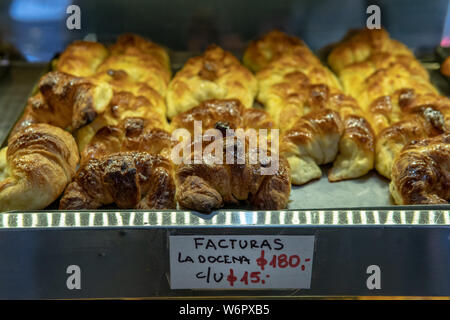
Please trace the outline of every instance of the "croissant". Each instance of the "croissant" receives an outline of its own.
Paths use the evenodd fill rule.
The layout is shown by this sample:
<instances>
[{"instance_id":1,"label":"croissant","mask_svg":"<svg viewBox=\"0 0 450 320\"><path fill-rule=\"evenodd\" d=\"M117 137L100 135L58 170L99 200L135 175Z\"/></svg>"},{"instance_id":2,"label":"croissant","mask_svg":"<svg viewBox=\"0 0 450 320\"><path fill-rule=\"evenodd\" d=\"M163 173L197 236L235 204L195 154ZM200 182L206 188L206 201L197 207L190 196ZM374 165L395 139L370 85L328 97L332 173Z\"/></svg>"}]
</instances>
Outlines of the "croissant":
<instances>
[{"instance_id":1,"label":"croissant","mask_svg":"<svg viewBox=\"0 0 450 320\"><path fill-rule=\"evenodd\" d=\"M91 141L99 130L106 126L120 126L128 118L140 118L145 119L147 129L151 127L169 131L169 126L165 114L165 106L163 98L149 87L140 95L135 95L131 92L125 91L114 91L113 95L103 113L97 116L94 121L76 131L75 135L81 153ZM150 93L154 93L153 97Z\"/></svg>"},{"instance_id":2,"label":"croissant","mask_svg":"<svg viewBox=\"0 0 450 320\"><path fill-rule=\"evenodd\" d=\"M272 119L264 110L253 108L245 108L239 100L235 99L212 99L205 101L193 108L174 117L171 122L172 130L179 128L183 128L188 130L192 135L194 132L194 125L195 121L201 121L201 125L203 130L215 128L217 123L226 124L227 128L235 130L241 128L245 129L249 128L258 129L270 129L275 127Z\"/></svg>"},{"instance_id":3,"label":"croissant","mask_svg":"<svg viewBox=\"0 0 450 320\"><path fill-rule=\"evenodd\" d=\"M23 115L16 124L12 131L11 135L33 123L47 123L71 131L76 129L93 121L98 114L103 112L110 101L112 96L112 88L106 83L95 84L85 79L72 76L58 71L46 73L41 79L38 84L39 92L29 99Z\"/></svg>"},{"instance_id":4,"label":"croissant","mask_svg":"<svg viewBox=\"0 0 450 320\"><path fill-rule=\"evenodd\" d=\"M160 65L164 67L165 71L171 76L171 68L169 56L166 50L162 47L153 42L146 39L138 35L130 33L126 33L119 36L115 44L109 47L110 55L140 55L142 54L153 57Z\"/></svg>"},{"instance_id":5,"label":"croissant","mask_svg":"<svg viewBox=\"0 0 450 320\"><path fill-rule=\"evenodd\" d=\"M244 55L248 57L271 57L271 59L258 61L259 65L265 66L256 73L259 88L257 100L262 103L280 128L286 140L287 145L283 147L281 152L285 152L291 167L292 183L297 184L303 184L314 178L319 178L322 174L317 164L325 163L334 161L334 165L328 176L330 181L355 178L364 175L373 168L374 148L374 133L362 110L354 99L343 94L338 80L329 69L322 65L320 61L301 40L277 31L270 33L251 44ZM303 151L298 154L298 149L303 150L306 144L320 145L324 138L331 149L326 151L329 155L326 160L303 155ZM321 125L328 125L331 118L334 124L332 132L313 129ZM304 124L311 137L307 142L292 138L297 135L303 136L305 132ZM304 119L301 118L311 113L311 117ZM285 50L281 49L285 45Z\"/></svg>"},{"instance_id":6,"label":"croissant","mask_svg":"<svg viewBox=\"0 0 450 320\"><path fill-rule=\"evenodd\" d=\"M295 122L289 130L283 132L280 145L280 153L286 157L291 169L291 178L293 184L300 185L322 176L322 171L318 165L329 163L335 160L338 152L339 141L344 130L342 121L338 113L329 109L322 109L308 114L302 117Z\"/></svg>"},{"instance_id":7,"label":"croissant","mask_svg":"<svg viewBox=\"0 0 450 320\"><path fill-rule=\"evenodd\" d=\"M207 48L203 55L189 59L183 67L175 76L170 83L166 98L167 106L167 116L171 119L178 114L188 110L196 106L203 101L211 99L238 99L247 108L252 107L257 88L257 83L252 73L246 68L240 64L239 60L230 53L217 46L214 45Z\"/></svg>"},{"instance_id":8,"label":"croissant","mask_svg":"<svg viewBox=\"0 0 450 320\"><path fill-rule=\"evenodd\" d=\"M108 51L105 46L97 42L81 41L75 41L68 46L56 61L54 64L54 69L58 71L78 77L86 77L95 74L98 67L106 58L108 55Z\"/></svg>"},{"instance_id":9,"label":"croissant","mask_svg":"<svg viewBox=\"0 0 450 320\"><path fill-rule=\"evenodd\" d=\"M450 199L450 134L446 133L435 137L413 142L403 148L394 161L392 169L392 179L390 185L390 191L392 196L397 204L446 204Z\"/></svg>"},{"instance_id":10,"label":"croissant","mask_svg":"<svg viewBox=\"0 0 450 320\"><path fill-rule=\"evenodd\" d=\"M133 151L146 152L153 155L160 154L166 157L170 157L170 152L176 141L172 137L167 131L153 127L151 122L144 118L133 118L129 117L124 119L119 125L113 126L105 126L98 130L87 146L81 151L81 162L84 163L90 159L100 158L109 154L121 152Z\"/></svg>"},{"instance_id":11,"label":"croissant","mask_svg":"<svg viewBox=\"0 0 450 320\"><path fill-rule=\"evenodd\" d=\"M248 201L252 208L260 210L278 210L286 208L289 199L290 187L290 180L289 165L283 157L271 153L270 149L264 150L259 146L257 150L250 150L249 140L219 138L214 141L219 141L224 146L221 151L222 163L210 162L208 157L202 159L200 163L195 163L195 147L189 149L193 150L188 157L191 161L177 166L175 175L177 190L176 198L181 207L195 210L201 212L210 212L225 205L234 205L242 201ZM259 152L277 161L274 174L264 174L263 169L276 164L269 161L261 160L252 163L250 156ZM229 163L225 160L229 155L229 150L244 150L243 155L240 159L240 164L235 157L233 162ZM204 144L202 150L206 150Z\"/></svg>"},{"instance_id":12,"label":"croissant","mask_svg":"<svg viewBox=\"0 0 450 320\"><path fill-rule=\"evenodd\" d=\"M155 209L171 209L176 208L175 197L175 186L172 175L172 166L169 160L162 156L149 154L145 152L120 152L97 158L91 159L81 166L74 178L65 191L58 207L63 210L94 209L113 203L120 208Z\"/></svg>"},{"instance_id":13,"label":"croissant","mask_svg":"<svg viewBox=\"0 0 450 320\"><path fill-rule=\"evenodd\" d=\"M351 30L340 43L334 46L327 59L328 63L333 70L340 76L341 71L348 66L365 60L374 54L387 52L393 55L399 55L414 56L408 47L396 40L391 39L387 31L381 28L382 29L373 29Z\"/></svg>"},{"instance_id":14,"label":"croissant","mask_svg":"<svg viewBox=\"0 0 450 320\"><path fill-rule=\"evenodd\" d=\"M444 118L441 112L435 109L433 105L424 105L414 113L410 113L409 115L404 117L399 121L381 131L377 138L376 145L376 168L379 173L389 179L391 178L391 171L395 157L397 156L404 146L413 141L435 136L447 131Z\"/></svg>"},{"instance_id":15,"label":"croissant","mask_svg":"<svg viewBox=\"0 0 450 320\"><path fill-rule=\"evenodd\" d=\"M407 47L397 41L391 39L385 30L365 30L355 32L335 46L328 57L328 61L333 70L338 73L346 93L350 94L357 100L367 116L377 136L376 147L375 167L380 174L390 179L394 160L404 147L410 142L433 137L448 131L450 127L450 99L440 96L437 90L431 83L428 73Z\"/></svg>"},{"instance_id":16,"label":"croissant","mask_svg":"<svg viewBox=\"0 0 450 320\"><path fill-rule=\"evenodd\" d=\"M269 63L278 59L285 55L292 56L299 56L305 58L305 63L313 65L320 64L320 60L314 55L301 39L286 34L278 30L272 30L258 39L251 41L243 56L243 61L244 65L254 72L257 72L266 67Z\"/></svg>"},{"instance_id":17,"label":"croissant","mask_svg":"<svg viewBox=\"0 0 450 320\"><path fill-rule=\"evenodd\" d=\"M260 129L271 130L274 126L273 121L265 111L253 108L245 108L238 99L228 99L224 100L214 99L205 101L196 107L174 117L171 124L173 129L183 128L194 134L197 129L193 127L196 121L201 121L201 133L207 135L208 129L217 129L222 134L218 137L214 137L214 142L218 146L213 158L203 152L210 146L209 142L202 141L199 149L195 148L196 142L188 142L187 154L183 154L183 161L177 162L176 170L177 200L181 206L203 212L209 212L226 204L236 204L240 201L248 201L252 207L258 209L275 210L285 208L289 198L290 188L289 167L285 159L277 154L277 150L272 150L269 138L264 138L255 130L255 136L245 135L242 139L237 130ZM173 159L176 148L172 148L172 155ZM259 160L251 157L259 154ZM265 170L273 167L273 172ZM242 156L237 160L238 153ZM250 139L255 139L253 145Z\"/></svg>"},{"instance_id":18,"label":"croissant","mask_svg":"<svg viewBox=\"0 0 450 320\"><path fill-rule=\"evenodd\" d=\"M76 144L72 136L60 128L45 124L33 124L11 136L6 147L0 151L0 212L11 210L38 210L44 208L57 199L74 175L79 160L79 156Z\"/></svg>"}]
</instances>

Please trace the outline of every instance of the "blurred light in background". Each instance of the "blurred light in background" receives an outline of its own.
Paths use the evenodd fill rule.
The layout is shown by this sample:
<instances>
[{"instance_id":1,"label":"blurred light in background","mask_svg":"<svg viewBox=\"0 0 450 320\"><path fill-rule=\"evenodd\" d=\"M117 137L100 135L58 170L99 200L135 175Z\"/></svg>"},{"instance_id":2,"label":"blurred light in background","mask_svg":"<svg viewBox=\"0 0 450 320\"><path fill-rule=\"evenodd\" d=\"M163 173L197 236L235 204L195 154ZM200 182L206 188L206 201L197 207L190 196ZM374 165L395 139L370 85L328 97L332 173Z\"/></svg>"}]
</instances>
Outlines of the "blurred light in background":
<instances>
[{"instance_id":1,"label":"blurred light in background","mask_svg":"<svg viewBox=\"0 0 450 320\"><path fill-rule=\"evenodd\" d=\"M9 13L12 19L21 22L33 22L56 21L61 19L66 14L66 9L69 5L71 1L69 0L13 0L13 1L10 7Z\"/></svg>"},{"instance_id":2,"label":"blurred light in background","mask_svg":"<svg viewBox=\"0 0 450 320\"><path fill-rule=\"evenodd\" d=\"M447 8L447 12L445 20L444 28L442 36L441 45L443 47L450 47L450 2Z\"/></svg>"}]
</instances>

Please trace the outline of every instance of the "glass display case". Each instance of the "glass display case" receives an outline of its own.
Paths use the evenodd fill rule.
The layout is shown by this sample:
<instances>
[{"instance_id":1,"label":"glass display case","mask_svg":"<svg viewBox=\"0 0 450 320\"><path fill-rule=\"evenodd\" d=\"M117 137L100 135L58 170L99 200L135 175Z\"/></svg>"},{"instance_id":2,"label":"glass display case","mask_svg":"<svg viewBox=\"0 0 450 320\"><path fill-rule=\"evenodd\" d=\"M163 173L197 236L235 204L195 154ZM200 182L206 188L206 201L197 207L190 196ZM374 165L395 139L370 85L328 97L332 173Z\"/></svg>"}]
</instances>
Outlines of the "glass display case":
<instances>
[{"instance_id":1,"label":"glass display case","mask_svg":"<svg viewBox=\"0 0 450 320\"><path fill-rule=\"evenodd\" d=\"M351 297L355 298L382 296L440 298L450 296L450 208L448 200L450 156L448 139L442 144L447 153L438 160L442 198L438 202L396 204L391 194L390 181L374 168L356 178L333 182L328 180L333 164L320 164L321 175L305 184L289 184L289 200L284 208L255 207L244 201L216 208L207 213L178 205L173 208L122 207L109 203L93 209L60 208L61 194L45 208L5 210L0 215L0 299L151 298L201 297L207 299L221 297ZM378 21L391 37L410 49L428 75L434 93L443 99L450 97L449 78L441 67L449 55L450 39L449 2L444 0L427 1L305 0L268 1L171 0L167 1L115 0L101 1L73 0L5 0L0 2L0 134L3 149L11 145L11 139L31 97L42 89L42 77L54 70L68 46L78 40L101 43L110 48L122 33L137 34L158 44L169 54L171 82L192 57L200 56L213 43L229 52L247 67L244 55L250 44L275 29L302 40L336 81L342 82L341 74L330 64L330 54L345 38L349 30L366 28L371 21ZM255 247L201 247L198 241L247 241ZM0 195L11 166L5 151L0 157ZM439 136L448 136L446 101L441 115L444 123ZM268 109L262 99L254 92L254 109ZM285 244L279 251L258 241L276 241ZM251 257L247 267L234 255ZM261 91L261 78L256 70L246 70L259 81ZM72 86L84 77L78 76L69 81ZM127 186L120 190L126 195L131 187ZM374 141L379 138L379 132L373 130ZM162 104L169 102L165 92ZM177 198L182 193L177 183ZM284 123L278 123L282 135ZM286 264L280 260L280 255L286 258ZM47 196L35 193L36 198Z\"/></svg>"}]
</instances>

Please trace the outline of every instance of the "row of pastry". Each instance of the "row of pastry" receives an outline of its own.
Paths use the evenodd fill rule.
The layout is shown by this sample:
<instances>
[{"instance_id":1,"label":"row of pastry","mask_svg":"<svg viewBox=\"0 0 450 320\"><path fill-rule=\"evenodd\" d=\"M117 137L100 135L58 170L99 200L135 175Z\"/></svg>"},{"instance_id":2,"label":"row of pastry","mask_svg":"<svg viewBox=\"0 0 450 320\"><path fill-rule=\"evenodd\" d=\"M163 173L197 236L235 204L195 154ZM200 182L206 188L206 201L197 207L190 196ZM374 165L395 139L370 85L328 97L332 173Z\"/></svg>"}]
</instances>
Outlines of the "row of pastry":
<instances>
[{"instance_id":1,"label":"row of pastry","mask_svg":"<svg viewBox=\"0 0 450 320\"><path fill-rule=\"evenodd\" d=\"M363 30L349 36L334 47L327 60L335 74L322 63L300 39L275 31L251 42L243 57L244 66L231 53L212 45L200 56L189 59L184 66L172 79L169 57L165 49L137 35L127 34L119 37L116 43L107 48L99 43L78 41L70 45L54 63L53 70L41 78L37 93L29 99L25 112L12 131L7 146L0 153L0 210L41 210L59 198L59 209L94 209L110 205L121 208L160 209L186 208L206 212L225 206L250 206L255 209L274 210L287 208L291 184L300 185L322 176L320 164L333 163L327 179L334 181L361 177L374 168L389 179L392 173L391 192L397 203L445 203L450 197L448 117L448 99L440 96L430 83L426 72L408 49L388 36L384 30ZM257 148L279 159L277 170L269 175L261 174L267 163L249 161L252 147L247 139L223 139L221 154L225 159L230 150L243 149L244 163L214 163L205 159L199 162L173 163L171 151L178 142L171 133L179 127L193 133L195 121L202 121L202 130L279 129L279 151L258 143ZM187 157L194 159L196 147L188 149ZM255 100L263 105L263 109L253 107Z\"/></svg>"}]
</instances>

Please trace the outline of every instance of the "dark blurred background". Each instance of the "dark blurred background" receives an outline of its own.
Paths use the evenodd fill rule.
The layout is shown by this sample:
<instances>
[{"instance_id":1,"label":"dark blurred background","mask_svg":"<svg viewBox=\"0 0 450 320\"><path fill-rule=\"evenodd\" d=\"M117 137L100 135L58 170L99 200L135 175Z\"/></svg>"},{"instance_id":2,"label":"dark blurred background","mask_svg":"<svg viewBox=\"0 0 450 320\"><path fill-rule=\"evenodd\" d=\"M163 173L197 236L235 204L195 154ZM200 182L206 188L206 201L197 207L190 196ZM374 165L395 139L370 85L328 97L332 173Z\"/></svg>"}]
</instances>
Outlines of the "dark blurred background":
<instances>
[{"instance_id":1,"label":"dark blurred background","mask_svg":"<svg viewBox=\"0 0 450 320\"><path fill-rule=\"evenodd\" d=\"M99 41L112 42L117 35L124 32L135 32L145 36L172 49L180 51L202 51L209 43L216 43L233 52L241 52L250 40L273 28L277 28L296 35L305 40L313 50L317 50L333 42L337 41L351 28L364 27L367 18L366 9L368 5L375 4L381 7L382 25L386 27L393 37L405 43L416 51L431 51L442 42L450 46L450 27L445 23L448 12L449 0L380 0L376 1L356 0L274 0L270 1L256 0L161 0L157 1L129 0L0 0L0 42L12 44L29 61L47 61L64 48L70 41L83 38L90 33L95 33ZM66 27L66 9L71 3L81 7L81 30L70 31Z\"/></svg>"}]
</instances>

